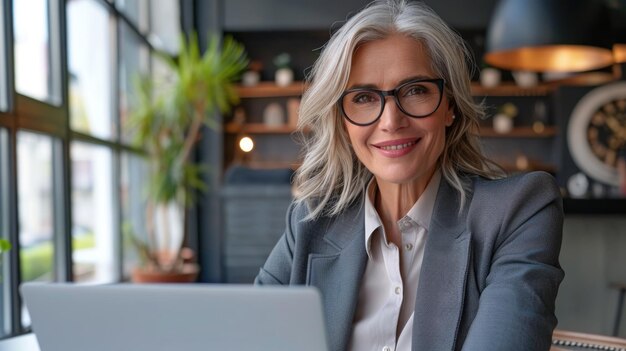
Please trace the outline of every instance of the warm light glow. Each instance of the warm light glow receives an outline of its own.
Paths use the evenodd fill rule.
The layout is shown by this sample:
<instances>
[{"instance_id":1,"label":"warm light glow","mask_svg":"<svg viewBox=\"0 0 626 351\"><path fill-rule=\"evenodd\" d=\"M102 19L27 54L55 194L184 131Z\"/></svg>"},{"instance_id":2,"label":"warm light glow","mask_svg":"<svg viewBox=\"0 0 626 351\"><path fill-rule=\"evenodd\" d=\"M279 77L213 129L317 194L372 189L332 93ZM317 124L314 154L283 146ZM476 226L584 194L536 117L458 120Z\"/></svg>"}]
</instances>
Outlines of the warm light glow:
<instances>
[{"instance_id":1,"label":"warm light glow","mask_svg":"<svg viewBox=\"0 0 626 351\"><path fill-rule=\"evenodd\" d=\"M249 137L244 137L240 140L239 145L239 146L242 151L247 153L253 150L254 146L254 144L253 140Z\"/></svg>"},{"instance_id":2,"label":"warm light glow","mask_svg":"<svg viewBox=\"0 0 626 351\"><path fill-rule=\"evenodd\" d=\"M579 72L603 68L609 66L613 63L613 56L610 50L596 47L575 45L553 45L551 46L525 47L517 49L491 52L485 55L485 61L492 66L504 69L513 70L523 70L539 72Z\"/></svg>"},{"instance_id":3,"label":"warm light glow","mask_svg":"<svg viewBox=\"0 0 626 351\"><path fill-rule=\"evenodd\" d=\"M616 63L622 63L626 62L626 44L614 44L613 49L614 58Z\"/></svg>"}]
</instances>

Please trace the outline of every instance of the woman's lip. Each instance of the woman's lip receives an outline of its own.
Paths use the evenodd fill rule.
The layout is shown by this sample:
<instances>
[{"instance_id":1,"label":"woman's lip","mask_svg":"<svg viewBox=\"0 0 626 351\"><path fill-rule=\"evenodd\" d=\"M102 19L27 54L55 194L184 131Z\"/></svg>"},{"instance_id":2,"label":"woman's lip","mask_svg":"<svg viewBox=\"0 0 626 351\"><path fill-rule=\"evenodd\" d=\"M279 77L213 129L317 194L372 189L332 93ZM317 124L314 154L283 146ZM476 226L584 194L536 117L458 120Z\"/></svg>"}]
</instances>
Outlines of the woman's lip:
<instances>
[{"instance_id":1,"label":"woman's lip","mask_svg":"<svg viewBox=\"0 0 626 351\"><path fill-rule=\"evenodd\" d=\"M400 139L381 142L373 144L371 144L375 147L379 148L391 146L395 146L413 142L417 143L418 140L419 142L419 138L403 138L405 139Z\"/></svg>"},{"instance_id":2,"label":"woman's lip","mask_svg":"<svg viewBox=\"0 0 626 351\"><path fill-rule=\"evenodd\" d=\"M404 156L408 154L413 151L421 139L401 139L382 143L372 144L379 153L384 156L390 158L396 158Z\"/></svg>"}]
</instances>

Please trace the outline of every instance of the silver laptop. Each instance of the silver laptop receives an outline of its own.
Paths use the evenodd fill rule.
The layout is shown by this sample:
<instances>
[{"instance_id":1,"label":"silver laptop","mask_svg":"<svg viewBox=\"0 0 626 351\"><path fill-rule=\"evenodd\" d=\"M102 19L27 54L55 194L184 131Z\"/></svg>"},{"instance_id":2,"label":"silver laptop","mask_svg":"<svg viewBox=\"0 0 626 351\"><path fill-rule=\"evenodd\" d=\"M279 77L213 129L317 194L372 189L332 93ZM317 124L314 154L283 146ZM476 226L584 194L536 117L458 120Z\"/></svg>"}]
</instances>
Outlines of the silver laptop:
<instances>
[{"instance_id":1,"label":"silver laptop","mask_svg":"<svg viewBox=\"0 0 626 351\"><path fill-rule=\"evenodd\" d=\"M327 351L326 335L319 292L312 287L258 287L247 285L182 284L174 285L147 285L125 284L101 285L77 285L69 283L25 283L20 288L31 316L33 328L42 351L114 351L132 350L161 351L253 350L291 351L296 350Z\"/></svg>"}]
</instances>

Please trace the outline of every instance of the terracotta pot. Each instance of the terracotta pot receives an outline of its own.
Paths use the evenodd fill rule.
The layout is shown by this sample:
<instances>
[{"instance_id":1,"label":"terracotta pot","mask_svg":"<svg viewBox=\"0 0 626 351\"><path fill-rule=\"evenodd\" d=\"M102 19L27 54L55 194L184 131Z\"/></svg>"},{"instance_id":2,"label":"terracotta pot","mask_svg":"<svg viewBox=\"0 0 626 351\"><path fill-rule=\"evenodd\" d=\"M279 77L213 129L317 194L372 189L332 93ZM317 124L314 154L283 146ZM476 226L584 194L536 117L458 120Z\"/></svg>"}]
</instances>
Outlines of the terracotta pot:
<instances>
[{"instance_id":1,"label":"terracotta pot","mask_svg":"<svg viewBox=\"0 0 626 351\"><path fill-rule=\"evenodd\" d=\"M153 268L137 267L133 269L131 276L132 282L137 283L191 283L196 281L199 273L199 266L194 263L185 263L181 271L171 272L165 272L157 270Z\"/></svg>"}]
</instances>

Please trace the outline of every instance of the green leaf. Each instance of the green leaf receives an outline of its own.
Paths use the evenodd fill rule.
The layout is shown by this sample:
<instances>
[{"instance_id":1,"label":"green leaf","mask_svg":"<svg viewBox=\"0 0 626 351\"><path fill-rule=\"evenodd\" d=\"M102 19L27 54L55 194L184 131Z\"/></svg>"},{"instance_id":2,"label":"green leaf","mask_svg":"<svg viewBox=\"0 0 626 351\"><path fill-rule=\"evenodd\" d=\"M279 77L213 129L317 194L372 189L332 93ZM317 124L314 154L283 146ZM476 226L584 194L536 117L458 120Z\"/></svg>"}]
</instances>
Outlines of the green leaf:
<instances>
[{"instance_id":1,"label":"green leaf","mask_svg":"<svg viewBox=\"0 0 626 351\"><path fill-rule=\"evenodd\" d=\"M0 239L0 253L8 251L12 248L12 245L8 240L4 239Z\"/></svg>"},{"instance_id":2,"label":"green leaf","mask_svg":"<svg viewBox=\"0 0 626 351\"><path fill-rule=\"evenodd\" d=\"M215 117L218 112L229 112L233 105L238 103L237 92L232 84L247 67L248 61L244 47L228 36L221 39L218 35L212 34L207 36L206 50L201 54L197 33L192 33L187 36L181 35L179 55L174 59L163 52L157 52L157 57L162 60L175 76L165 84L155 81L151 76L137 77L134 86L137 102L129 116L128 128L134 132L133 144L146 150L151 170L147 188L151 199L159 204L179 200L190 206L194 202L196 193L206 191L208 187L203 178L208 167L184 159L185 139L196 116L201 116L203 125L217 130L222 127Z\"/></svg>"}]
</instances>

